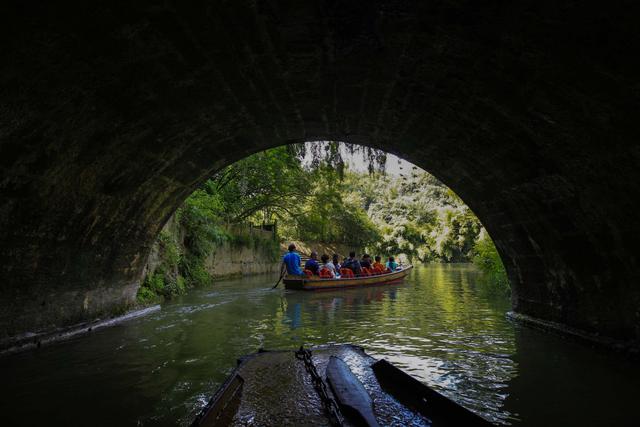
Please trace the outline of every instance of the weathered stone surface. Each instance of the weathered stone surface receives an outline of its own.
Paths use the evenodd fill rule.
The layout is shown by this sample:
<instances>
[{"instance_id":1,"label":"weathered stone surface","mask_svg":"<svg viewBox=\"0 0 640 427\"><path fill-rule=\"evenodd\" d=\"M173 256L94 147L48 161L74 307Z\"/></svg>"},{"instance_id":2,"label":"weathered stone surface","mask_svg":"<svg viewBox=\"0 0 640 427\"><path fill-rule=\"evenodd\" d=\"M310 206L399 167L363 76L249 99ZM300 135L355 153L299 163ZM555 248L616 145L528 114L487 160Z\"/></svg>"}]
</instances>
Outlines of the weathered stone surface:
<instances>
[{"instance_id":1,"label":"weathered stone surface","mask_svg":"<svg viewBox=\"0 0 640 427\"><path fill-rule=\"evenodd\" d=\"M294 141L332 139L366 144L391 151L428 170L454 189L476 212L498 244L513 285L514 310L608 336L631 340L640 338L640 297L638 263L640 154L638 6L636 2L478 1L304 1L161 2L149 1L49 2L11 1L2 5L0 48L0 321L3 336L68 323L129 304L156 233L183 199L212 172L255 151Z\"/></svg>"}]
</instances>

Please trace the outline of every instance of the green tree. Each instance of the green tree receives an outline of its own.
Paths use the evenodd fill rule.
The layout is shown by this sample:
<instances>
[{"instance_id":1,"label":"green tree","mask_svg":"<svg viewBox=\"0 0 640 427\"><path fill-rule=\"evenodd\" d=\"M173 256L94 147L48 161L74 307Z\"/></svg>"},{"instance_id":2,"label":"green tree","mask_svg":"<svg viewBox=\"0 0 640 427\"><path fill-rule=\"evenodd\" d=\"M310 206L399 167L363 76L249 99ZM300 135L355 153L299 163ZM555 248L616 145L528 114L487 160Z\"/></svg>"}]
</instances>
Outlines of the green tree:
<instances>
[{"instance_id":1,"label":"green tree","mask_svg":"<svg viewBox=\"0 0 640 427\"><path fill-rule=\"evenodd\" d=\"M480 222L467 206L449 189L431 175L414 167L409 174L398 176L373 175L370 179L373 185L363 188L375 196L368 206L369 216L382 232L382 240L379 246L381 250L388 252L399 252L423 261L463 262L470 260L473 245L481 229ZM371 193L370 186L378 190Z\"/></svg>"},{"instance_id":2,"label":"green tree","mask_svg":"<svg viewBox=\"0 0 640 427\"><path fill-rule=\"evenodd\" d=\"M489 288L493 291L507 293L511 290L505 268L499 255L494 243L484 228L480 234L474 245L474 254L473 261L485 274L485 280Z\"/></svg>"},{"instance_id":3,"label":"green tree","mask_svg":"<svg viewBox=\"0 0 640 427\"><path fill-rule=\"evenodd\" d=\"M284 146L255 154L231 165L214 176L205 186L210 194L220 197L224 208L220 215L226 221L231 223L244 221L250 219L256 219L267 222L287 216L296 216L300 214L299 206L308 198L308 174L304 171L295 146Z\"/></svg>"}]
</instances>

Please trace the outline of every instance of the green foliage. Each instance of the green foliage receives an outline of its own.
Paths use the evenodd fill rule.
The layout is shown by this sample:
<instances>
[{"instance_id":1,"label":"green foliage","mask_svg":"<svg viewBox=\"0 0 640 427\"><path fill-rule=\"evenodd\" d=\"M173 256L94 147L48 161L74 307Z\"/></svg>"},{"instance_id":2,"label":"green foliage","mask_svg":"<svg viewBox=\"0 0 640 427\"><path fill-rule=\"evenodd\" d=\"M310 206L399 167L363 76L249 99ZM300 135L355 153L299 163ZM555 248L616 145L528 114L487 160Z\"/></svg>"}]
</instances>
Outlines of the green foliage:
<instances>
[{"instance_id":1,"label":"green foliage","mask_svg":"<svg viewBox=\"0 0 640 427\"><path fill-rule=\"evenodd\" d=\"M249 220L260 222L270 222L288 216L296 216L299 212L298 205L305 200L308 195L308 176L302 168L301 160L298 158L296 146L285 146L257 153L224 169L205 184L202 190L218 197L223 208L218 212L218 219L228 223L237 223Z\"/></svg>"},{"instance_id":2,"label":"green foliage","mask_svg":"<svg viewBox=\"0 0 640 427\"><path fill-rule=\"evenodd\" d=\"M186 290L186 286L185 279L181 276L168 274L159 266L155 272L147 275L137 294L137 301L142 304L146 304L159 301L164 298L169 299L175 296L183 294Z\"/></svg>"},{"instance_id":3,"label":"green foliage","mask_svg":"<svg viewBox=\"0 0 640 427\"><path fill-rule=\"evenodd\" d=\"M372 175L359 190L372 196L368 206L368 215L381 231L382 238L377 247L380 251L387 253L403 253L412 258L417 258L422 261L461 262L469 261L475 240L480 232L481 224L468 207L449 189L429 174L414 167L410 174L398 176Z\"/></svg>"},{"instance_id":4,"label":"green foliage","mask_svg":"<svg viewBox=\"0 0 640 427\"><path fill-rule=\"evenodd\" d=\"M158 241L160 245L160 250L161 254L162 264L168 268L177 265L180 259L181 255L180 249L169 233L162 230L158 238Z\"/></svg>"},{"instance_id":5,"label":"green foliage","mask_svg":"<svg viewBox=\"0 0 640 427\"><path fill-rule=\"evenodd\" d=\"M162 294L164 290L164 275L161 273L153 273L148 275L145 281L145 286L152 291L157 294Z\"/></svg>"},{"instance_id":6,"label":"green foliage","mask_svg":"<svg viewBox=\"0 0 640 427\"><path fill-rule=\"evenodd\" d=\"M317 169L307 172L311 178L313 185L310 189L306 202L301 206L302 212L293 223L284 221L283 231L295 239L347 244L356 247L362 247L379 240L380 236L378 229L368 216L364 207L364 200L350 187L356 184L346 177L352 176L345 172L341 182L339 173L332 168L325 164L320 164Z\"/></svg>"},{"instance_id":7,"label":"green foliage","mask_svg":"<svg viewBox=\"0 0 640 427\"><path fill-rule=\"evenodd\" d=\"M138 290L136 298L138 303L142 305L148 305L159 301L159 295L149 288L145 286L141 286Z\"/></svg>"},{"instance_id":8,"label":"green foliage","mask_svg":"<svg viewBox=\"0 0 640 427\"><path fill-rule=\"evenodd\" d=\"M187 287L199 287L209 285L213 280L211 276L204 266L204 259L197 256L186 256L181 260L180 267L180 271L184 278Z\"/></svg>"},{"instance_id":9,"label":"green foliage","mask_svg":"<svg viewBox=\"0 0 640 427\"><path fill-rule=\"evenodd\" d=\"M165 283L165 287L164 291L165 295L169 297L182 294L186 291L186 286L185 279L180 275L173 277L169 278Z\"/></svg>"},{"instance_id":10,"label":"green foliage","mask_svg":"<svg viewBox=\"0 0 640 427\"><path fill-rule=\"evenodd\" d=\"M179 221L186 231L185 244L191 255L203 258L224 241L247 246L254 244L252 236L226 234L222 225L240 223L248 221L256 223L279 223L282 237L352 244L356 247L379 240L378 230L368 217L359 199L342 186L345 169L336 144L326 144L326 156L315 160L311 165L303 166L301 154L304 150L304 144L276 148L255 154L222 170L189 197L178 212Z\"/></svg>"},{"instance_id":11,"label":"green foliage","mask_svg":"<svg viewBox=\"0 0 640 427\"><path fill-rule=\"evenodd\" d=\"M481 269L484 274L484 286L494 292L506 293L510 293L510 287L505 268L494 244L487 232L483 229L474 246L474 253L473 262Z\"/></svg>"},{"instance_id":12,"label":"green foliage","mask_svg":"<svg viewBox=\"0 0 640 427\"><path fill-rule=\"evenodd\" d=\"M222 206L219 195L213 194L203 190L197 190L187 199L179 210L178 216L180 224L185 231L185 245L189 250L190 254L204 259L211 251L214 247L222 244L230 238L220 223L220 218Z\"/></svg>"},{"instance_id":13,"label":"green foliage","mask_svg":"<svg viewBox=\"0 0 640 427\"><path fill-rule=\"evenodd\" d=\"M153 272L147 275L143 283L138 291L137 298L138 302L142 304L147 304L159 301L164 298L170 298L185 293L185 286L184 279L178 275L178 266L183 257L179 246L168 232L162 231L158 237L159 263Z\"/></svg>"},{"instance_id":14,"label":"green foliage","mask_svg":"<svg viewBox=\"0 0 640 427\"><path fill-rule=\"evenodd\" d=\"M184 231L184 242L185 252L180 258L177 264L181 282L176 282L175 289L179 290L188 287L195 287L208 285L213 280L203 264L214 249L233 238L225 230L220 219L224 211L225 204L221 195L215 192L215 188L209 180L202 188L196 191L186 200L178 211L176 217L181 227Z\"/></svg>"}]
</instances>

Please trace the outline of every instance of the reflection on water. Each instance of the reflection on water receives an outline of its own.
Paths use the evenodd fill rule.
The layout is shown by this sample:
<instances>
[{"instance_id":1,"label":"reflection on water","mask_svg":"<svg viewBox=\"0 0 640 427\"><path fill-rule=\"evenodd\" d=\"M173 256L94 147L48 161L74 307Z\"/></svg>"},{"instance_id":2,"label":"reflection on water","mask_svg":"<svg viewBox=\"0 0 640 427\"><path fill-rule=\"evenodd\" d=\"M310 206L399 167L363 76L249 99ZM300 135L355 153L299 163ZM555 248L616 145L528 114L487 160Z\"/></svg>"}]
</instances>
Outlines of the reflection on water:
<instances>
[{"instance_id":1,"label":"reflection on water","mask_svg":"<svg viewBox=\"0 0 640 427\"><path fill-rule=\"evenodd\" d=\"M233 368L237 357L261 348L295 348L301 344L354 343L362 345L373 357L384 357L445 394L495 422L529 425L567 425L580 420L596 426L602 418L585 415L584 406L601 400L593 391L605 383L608 388L607 411L616 410L618 426L630 417L631 388L640 378L637 367L632 363L553 336L521 328L504 319L510 304L506 298L484 295L476 285L478 274L471 265L437 265L416 268L402 285L312 293L269 289L276 279L264 276L219 282L208 290L198 290L164 305L159 312L61 344L0 359L4 382L0 412L10 425L53 424L80 425L186 425ZM571 367L576 362L592 374L587 377Z\"/></svg>"}]
</instances>

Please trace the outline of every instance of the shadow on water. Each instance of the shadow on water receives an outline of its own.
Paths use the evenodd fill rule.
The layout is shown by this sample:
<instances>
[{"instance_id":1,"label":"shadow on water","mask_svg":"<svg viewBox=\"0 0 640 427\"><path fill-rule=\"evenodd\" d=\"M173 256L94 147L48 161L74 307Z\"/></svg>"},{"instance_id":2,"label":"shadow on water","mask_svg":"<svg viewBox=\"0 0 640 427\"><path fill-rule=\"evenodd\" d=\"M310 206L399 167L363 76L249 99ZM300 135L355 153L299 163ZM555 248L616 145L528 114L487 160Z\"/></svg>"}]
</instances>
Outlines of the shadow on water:
<instances>
[{"instance_id":1,"label":"shadow on water","mask_svg":"<svg viewBox=\"0 0 640 427\"><path fill-rule=\"evenodd\" d=\"M575 424L608 425L605 417L590 417L584 410L585 406L616 414L618 426L629 418L634 386L640 378L637 366L612 355L512 324L504 318L510 304L506 297L488 294L478 287L479 273L470 265L434 265L417 267L402 285L322 292L299 292L270 289L276 279L269 275L217 282L211 288L196 290L163 305L161 311L64 343L0 359L4 382L0 409L5 425L59 424L74 425L164 425L187 424L234 367L236 358L261 348L275 349L296 348L301 344L352 343L362 345L373 357L384 357L460 403L496 422L523 425L570 425ZM601 400L602 389L608 395Z\"/></svg>"}]
</instances>

